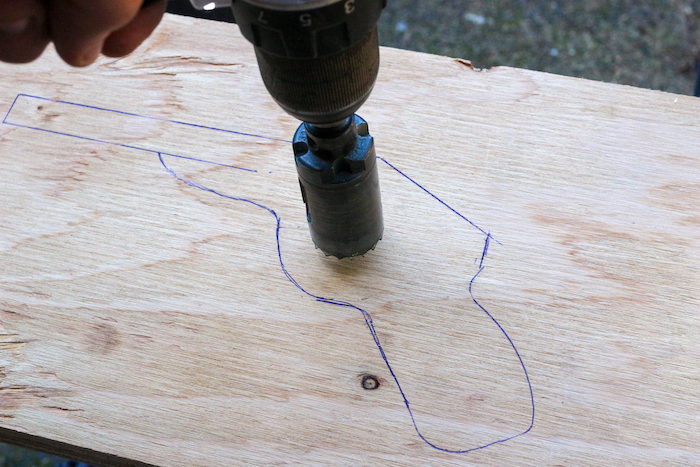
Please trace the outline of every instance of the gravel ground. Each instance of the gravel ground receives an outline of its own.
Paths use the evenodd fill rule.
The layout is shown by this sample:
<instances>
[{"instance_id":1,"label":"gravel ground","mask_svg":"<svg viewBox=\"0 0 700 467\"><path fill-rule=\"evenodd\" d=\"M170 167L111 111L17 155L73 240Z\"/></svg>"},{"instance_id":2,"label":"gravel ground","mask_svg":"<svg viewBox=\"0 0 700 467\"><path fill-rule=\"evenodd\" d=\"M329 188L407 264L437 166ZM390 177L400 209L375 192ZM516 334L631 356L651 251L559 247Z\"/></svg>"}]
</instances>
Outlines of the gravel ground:
<instances>
[{"instance_id":1,"label":"gravel ground","mask_svg":"<svg viewBox=\"0 0 700 467\"><path fill-rule=\"evenodd\" d=\"M684 94L692 94L696 76L695 70L700 54L700 0L556 0L552 1L506 0L390 0L380 23L380 40L383 45L469 59L476 67L485 68L501 65L518 67Z\"/></svg>"},{"instance_id":2,"label":"gravel ground","mask_svg":"<svg viewBox=\"0 0 700 467\"><path fill-rule=\"evenodd\" d=\"M700 58L700 0L562 0L546 1L524 0L390 0L380 22L380 40L383 45L468 59L477 67L482 68L504 65L691 95L696 78L695 69ZM60 459L0 444L0 467L48 467L56 465Z\"/></svg>"}]
</instances>

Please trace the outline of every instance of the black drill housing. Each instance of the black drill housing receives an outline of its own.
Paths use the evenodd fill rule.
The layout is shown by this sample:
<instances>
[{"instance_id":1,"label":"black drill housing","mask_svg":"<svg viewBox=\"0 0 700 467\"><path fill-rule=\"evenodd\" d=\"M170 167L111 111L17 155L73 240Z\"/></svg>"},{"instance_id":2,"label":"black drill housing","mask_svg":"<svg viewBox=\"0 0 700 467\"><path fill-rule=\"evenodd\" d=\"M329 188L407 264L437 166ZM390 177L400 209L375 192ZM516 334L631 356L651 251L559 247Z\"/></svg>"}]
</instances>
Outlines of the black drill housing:
<instances>
[{"instance_id":1,"label":"black drill housing","mask_svg":"<svg viewBox=\"0 0 700 467\"><path fill-rule=\"evenodd\" d=\"M296 132L293 145L302 194L313 241L325 254L339 258L361 255L373 248L383 235L382 211L374 142L368 132L366 122L354 114L371 94L379 68L379 49L376 24L387 0L233 0L232 9L243 35L254 45L261 75L270 94L285 111L304 122Z\"/></svg>"},{"instance_id":2,"label":"black drill housing","mask_svg":"<svg viewBox=\"0 0 700 467\"><path fill-rule=\"evenodd\" d=\"M317 124L328 124L341 121L356 112L368 97L374 85L379 67L379 50L376 25L387 0L339 0L334 2L302 1L254 1L234 0L232 8L243 35L254 45L262 78L271 95L285 111L302 121ZM313 5L320 3L324 6L304 9L304 4Z\"/></svg>"}]
</instances>

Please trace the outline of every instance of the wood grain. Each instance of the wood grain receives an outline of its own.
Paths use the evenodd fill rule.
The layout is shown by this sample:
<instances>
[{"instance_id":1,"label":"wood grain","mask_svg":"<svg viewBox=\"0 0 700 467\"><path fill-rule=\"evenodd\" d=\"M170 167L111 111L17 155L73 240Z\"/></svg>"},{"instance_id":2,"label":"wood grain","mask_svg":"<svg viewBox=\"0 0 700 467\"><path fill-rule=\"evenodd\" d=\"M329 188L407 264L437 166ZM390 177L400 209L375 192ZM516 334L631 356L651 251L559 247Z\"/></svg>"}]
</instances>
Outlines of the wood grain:
<instances>
[{"instance_id":1,"label":"wood grain","mask_svg":"<svg viewBox=\"0 0 700 467\"><path fill-rule=\"evenodd\" d=\"M104 59L87 70L69 69L52 52L29 66L1 65L0 106L7 114L0 131L0 439L109 465L242 465L578 465L699 465L700 436L700 303L700 99L507 68L478 71L459 60L384 48L377 89L361 111L376 139L386 227L377 249L363 258L338 261L315 250L309 238L289 141L297 124L273 103L262 85L251 48L231 26L169 16L139 52L120 60ZM360 309L372 317L377 339L409 403L421 438ZM376 376L379 389L362 389L362 378ZM447 453L494 444L465 454Z\"/></svg>"}]
</instances>

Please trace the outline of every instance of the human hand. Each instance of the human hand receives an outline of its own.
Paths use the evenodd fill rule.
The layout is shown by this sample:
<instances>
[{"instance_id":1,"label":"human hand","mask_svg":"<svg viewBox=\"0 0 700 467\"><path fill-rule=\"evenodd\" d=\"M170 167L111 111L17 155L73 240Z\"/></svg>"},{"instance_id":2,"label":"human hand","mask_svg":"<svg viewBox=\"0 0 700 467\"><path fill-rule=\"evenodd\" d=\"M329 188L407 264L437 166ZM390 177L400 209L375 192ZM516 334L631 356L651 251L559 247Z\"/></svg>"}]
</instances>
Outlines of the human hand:
<instances>
[{"instance_id":1,"label":"human hand","mask_svg":"<svg viewBox=\"0 0 700 467\"><path fill-rule=\"evenodd\" d=\"M143 0L0 0L0 61L15 63L27 63L39 57L49 42L53 41L61 58L72 66L88 66L102 53L112 57L119 57L132 52L148 37L158 24L165 11L167 1L158 1L141 9Z\"/></svg>"}]
</instances>

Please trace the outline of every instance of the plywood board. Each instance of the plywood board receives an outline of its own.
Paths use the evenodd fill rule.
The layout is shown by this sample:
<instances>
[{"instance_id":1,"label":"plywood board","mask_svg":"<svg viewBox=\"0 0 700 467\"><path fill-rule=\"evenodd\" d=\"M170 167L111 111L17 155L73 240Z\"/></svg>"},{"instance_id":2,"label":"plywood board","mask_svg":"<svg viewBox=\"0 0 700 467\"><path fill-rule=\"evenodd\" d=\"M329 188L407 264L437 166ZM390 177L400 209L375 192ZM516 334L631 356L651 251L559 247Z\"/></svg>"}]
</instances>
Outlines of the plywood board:
<instances>
[{"instance_id":1,"label":"plywood board","mask_svg":"<svg viewBox=\"0 0 700 467\"><path fill-rule=\"evenodd\" d=\"M136 53L120 60L104 59L87 70L69 69L51 52L30 66L1 65L0 104L4 118L0 127L0 438L108 465L283 465L699 465L700 336L700 99L506 68L478 71L459 60L383 48L379 82L362 112L377 143L386 235L371 255L341 261L323 256L310 241L289 141L298 123L275 106L262 85L250 45L230 26L168 16L156 34Z\"/></svg>"}]
</instances>

